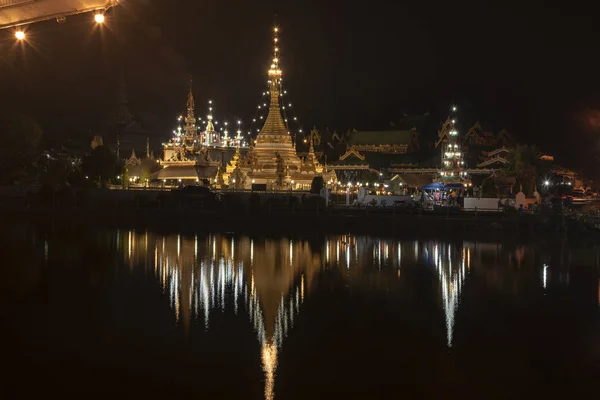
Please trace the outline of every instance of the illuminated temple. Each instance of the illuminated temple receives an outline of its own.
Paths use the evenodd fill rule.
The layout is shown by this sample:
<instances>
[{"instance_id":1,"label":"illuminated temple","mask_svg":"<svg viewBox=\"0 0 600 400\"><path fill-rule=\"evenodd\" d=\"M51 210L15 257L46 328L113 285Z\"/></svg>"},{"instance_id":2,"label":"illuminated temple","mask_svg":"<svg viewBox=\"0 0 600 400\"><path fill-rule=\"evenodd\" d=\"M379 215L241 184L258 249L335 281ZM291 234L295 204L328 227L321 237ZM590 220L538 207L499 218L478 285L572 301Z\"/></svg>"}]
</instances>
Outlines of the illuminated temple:
<instances>
[{"instance_id":1,"label":"illuminated temple","mask_svg":"<svg viewBox=\"0 0 600 400\"><path fill-rule=\"evenodd\" d=\"M314 155L314 150L312 146L307 157L302 160L298 155L290 134L287 124L282 117L280 99L282 92L281 86L282 78L282 71L279 64L278 28L274 27L274 53L272 62L268 71L268 78L270 102L268 116L254 143L240 166L244 188L249 188L254 184L264 184L268 190L310 189L313 178L322 175L325 181L334 178L325 171L323 166L319 164ZM228 183L230 187L234 186L233 177Z\"/></svg>"},{"instance_id":2,"label":"illuminated temple","mask_svg":"<svg viewBox=\"0 0 600 400\"><path fill-rule=\"evenodd\" d=\"M152 175L152 179L162 180L164 182L174 183L179 182L187 184L195 184L201 180L210 180L215 174L221 162L212 160L209 147L202 144L200 139L208 133L212 127L211 115L209 118L206 132L202 132L202 136L198 134L198 128L196 124L195 105L191 84L187 102L187 110L185 118L185 125L183 131L180 129L174 132L174 135L168 143L163 144L163 157L160 161L162 169Z\"/></svg>"},{"instance_id":3,"label":"illuminated temple","mask_svg":"<svg viewBox=\"0 0 600 400\"><path fill-rule=\"evenodd\" d=\"M274 43L273 57L268 74L270 103L267 117L253 144L246 150L247 142L241 135L241 121L238 121L237 137L229 137L226 126L222 136L215 128L212 113L212 104L210 100L205 130L201 131L197 124L194 99L191 86L187 102L187 112L184 120L186 126L177 128L169 142L163 144L163 156L160 162L162 169L152 175L152 180L157 180L169 185L178 184L190 185L200 183L209 184L217 188L226 188L240 190L251 189L255 185L261 185L267 190L309 190L315 177L323 177L324 181L336 181L336 176L333 170L329 172L319 162L315 154L312 140L306 157L299 157L287 124L287 120L283 118L280 100L283 93L282 86L282 71L279 64L278 29L276 26L273 39Z\"/></svg>"}]
</instances>

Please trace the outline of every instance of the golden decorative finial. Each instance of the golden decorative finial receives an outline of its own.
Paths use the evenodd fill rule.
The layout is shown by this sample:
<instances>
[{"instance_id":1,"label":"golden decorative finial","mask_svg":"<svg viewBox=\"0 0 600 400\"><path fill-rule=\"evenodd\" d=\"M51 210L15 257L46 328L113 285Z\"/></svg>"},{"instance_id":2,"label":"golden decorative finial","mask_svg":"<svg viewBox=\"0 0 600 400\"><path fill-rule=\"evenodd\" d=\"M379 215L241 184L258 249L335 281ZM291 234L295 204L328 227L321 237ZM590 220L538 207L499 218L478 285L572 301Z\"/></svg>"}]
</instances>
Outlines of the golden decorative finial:
<instances>
[{"instance_id":1,"label":"golden decorative finial","mask_svg":"<svg viewBox=\"0 0 600 400\"><path fill-rule=\"evenodd\" d=\"M274 48L273 59L270 68L268 72L269 77L277 79L281 78L282 72L279 66L279 49L278 45L279 37L278 39L279 31L279 27L275 26L273 29L273 38Z\"/></svg>"}]
</instances>

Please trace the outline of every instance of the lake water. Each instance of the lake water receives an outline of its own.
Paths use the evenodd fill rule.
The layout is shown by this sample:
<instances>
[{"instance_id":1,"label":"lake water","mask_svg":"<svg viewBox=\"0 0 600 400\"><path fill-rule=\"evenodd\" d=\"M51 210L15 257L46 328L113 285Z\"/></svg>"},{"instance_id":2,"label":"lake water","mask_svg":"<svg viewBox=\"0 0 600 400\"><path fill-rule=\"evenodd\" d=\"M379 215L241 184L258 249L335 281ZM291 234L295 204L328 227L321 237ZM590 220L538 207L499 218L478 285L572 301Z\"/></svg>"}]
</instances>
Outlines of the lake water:
<instances>
[{"instance_id":1,"label":"lake water","mask_svg":"<svg viewBox=\"0 0 600 400\"><path fill-rule=\"evenodd\" d=\"M297 399L320 398L525 398L562 395L596 398L600 367L600 247L575 249L562 242L523 245L466 241L401 241L385 238L357 236L325 236L308 239L247 237L232 234L186 235L124 230L45 230L16 224L1 233L4 250L1 272L0 308L5 349L4 354L3 392L22 395L139 396L198 398Z\"/></svg>"}]
</instances>

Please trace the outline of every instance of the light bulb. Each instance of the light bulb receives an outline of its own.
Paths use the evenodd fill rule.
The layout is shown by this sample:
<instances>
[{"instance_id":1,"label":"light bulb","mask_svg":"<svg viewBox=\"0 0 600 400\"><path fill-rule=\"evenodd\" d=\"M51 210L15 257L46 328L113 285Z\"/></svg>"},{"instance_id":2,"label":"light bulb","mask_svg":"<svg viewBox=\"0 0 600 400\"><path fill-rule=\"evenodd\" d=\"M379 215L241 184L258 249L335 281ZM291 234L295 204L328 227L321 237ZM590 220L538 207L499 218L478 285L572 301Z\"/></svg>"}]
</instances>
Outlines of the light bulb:
<instances>
[{"instance_id":1,"label":"light bulb","mask_svg":"<svg viewBox=\"0 0 600 400\"><path fill-rule=\"evenodd\" d=\"M101 24L105 22L105 18L104 14L97 12L94 17L96 23Z\"/></svg>"},{"instance_id":2,"label":"light bulb","mask_svg":"<svg viewBox=\"0 0 600 400\"><path fill-rule=\"evenodd\" d=\"M15 36L17 40L21 41L25 39L25 35L24 31L20 30L15 32Z\"/></svg>"}]
</instances>

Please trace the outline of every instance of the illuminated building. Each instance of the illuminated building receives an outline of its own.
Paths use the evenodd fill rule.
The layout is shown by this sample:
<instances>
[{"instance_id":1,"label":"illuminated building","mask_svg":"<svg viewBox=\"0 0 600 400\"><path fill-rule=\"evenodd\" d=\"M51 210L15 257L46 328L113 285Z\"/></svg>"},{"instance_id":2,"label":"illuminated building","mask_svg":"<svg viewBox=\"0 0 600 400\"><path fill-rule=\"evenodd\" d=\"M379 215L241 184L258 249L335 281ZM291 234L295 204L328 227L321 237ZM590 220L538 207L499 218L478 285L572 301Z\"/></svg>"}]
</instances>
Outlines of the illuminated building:
<instances>
[{"instance_id":1,"label":"illuminated building","mask_svg":"<svg viewBox=\"0 0 600 400\"><path fill-rule=\"evenodd\" d=\"M464 149L462 143L459 139L459 135L456 126L456 118L455 120L456 107L452 107L452 115L444 123L441 129L438 133L438 139L435 145L441 149L441 165L438 174L437 180L444 183L461 183L471 181L468 176L464 159Z\"/></svg>"},{"instance_id":2,"label":"illuminated building","mask_svg":"<svg viewBox=\"0 0 600 400\"><path fill-rule=\"evenodd\" d=\"M273 57L268 74L269 93L270 99L269 111L264 124L241 166L241 170L245 176L245 188L250 188L253 183L266 185L268 190L309 189L314 177L322 175L325 181L330 179L330 174L326 173L322 167L315 158L312 144L308 156L303 160L298 156L286 122L281 113L280 97L284 94L281 89L282 73L279 63L279 44L278 30L276 26L273 39L274 45Z\"/></svg>"},{"instance_id":3,"label":"illuminated building","mask_svg":"<svg viewBox=\"0 0 600 400\"><path fill-rule=\"evenodd\" d=\"M172 139L167 143L163 143L163 157L160 164L163 168L152 175L152 179L156 179L168 185L179 184L195 184L201 181L208 181L216 174L220 162L212 160L208 145L218 142L217 135L213 127L211 114L209 115L206 131L201 134L205 137L211 134L211 138L202 143L196 122L194 98L191 83L187 101L187 112L184 120L185 124L183 128L179 126L173 133ZM180 121L184 118L179 116ZM214 132L214 140L212 135Z\"/></svg>"}]
</instances>

